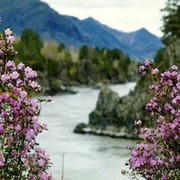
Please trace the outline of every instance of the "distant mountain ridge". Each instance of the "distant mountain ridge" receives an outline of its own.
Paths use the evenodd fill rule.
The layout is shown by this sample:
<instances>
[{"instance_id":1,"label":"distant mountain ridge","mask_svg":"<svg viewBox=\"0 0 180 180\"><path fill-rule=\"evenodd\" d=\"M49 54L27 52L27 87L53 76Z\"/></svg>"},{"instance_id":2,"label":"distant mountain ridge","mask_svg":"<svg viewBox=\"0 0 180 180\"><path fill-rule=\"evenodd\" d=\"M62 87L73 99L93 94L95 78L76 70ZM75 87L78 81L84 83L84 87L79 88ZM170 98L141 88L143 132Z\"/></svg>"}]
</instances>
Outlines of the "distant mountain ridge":
<instances>
[{"instance_id":1,"label":"distant mountain ridge","mask_svg":"<svg viewBox=\"0 0 180 180\"><path fill-rule=\"evenodd\" d=\"M0 24L0 28L2 29L7 26L12 27L15 34L20 35L24 28L31 28L38 33L39 33L42 38L46 40L50 40L51 39L56 41L61 44L62 42L68 46L72 46L79 47L85 44L92 46L96 46L100 48L116 48L120 49L129 56L140 60L144 60L144 58L149 58L153 57L156 51L162 47L162 44L159 38L152 34L147 30L145 28L129 33L122 32L111 28L107 26L102 24L96 20L91 17L83 20L79 20L78 18L72 16L62 15L58 13L54 10L47 4L38 0L0 0L0 16L2 20Z\"/></svg>"}]
</instances>

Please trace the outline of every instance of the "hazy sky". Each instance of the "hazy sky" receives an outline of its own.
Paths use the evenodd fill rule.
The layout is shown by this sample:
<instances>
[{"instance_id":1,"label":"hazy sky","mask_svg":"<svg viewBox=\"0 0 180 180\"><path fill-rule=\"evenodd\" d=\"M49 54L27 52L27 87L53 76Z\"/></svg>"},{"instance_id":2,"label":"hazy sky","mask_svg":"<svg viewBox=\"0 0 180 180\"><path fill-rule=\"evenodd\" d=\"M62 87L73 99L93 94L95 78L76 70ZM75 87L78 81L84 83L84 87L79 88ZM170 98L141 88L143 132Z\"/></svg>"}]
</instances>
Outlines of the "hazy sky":
<instances>
[{"instance_id":1,"label":"hazy sky","mask_svg":"<svg viewBox=\"0 0 180 180\"><path fill-rule=\"evenodd\" d=\"M40 0L49 4L50 6L61 14L70 15L77 17L80 19L84 19L91 16L102 23L121 31L128 32L134 31L139 29L143 27L147 28L149 31L158 36L162 36L160 29L162 25L162 12L159 11L165 6L166 0Z\"/></svg>"}]
</instances>

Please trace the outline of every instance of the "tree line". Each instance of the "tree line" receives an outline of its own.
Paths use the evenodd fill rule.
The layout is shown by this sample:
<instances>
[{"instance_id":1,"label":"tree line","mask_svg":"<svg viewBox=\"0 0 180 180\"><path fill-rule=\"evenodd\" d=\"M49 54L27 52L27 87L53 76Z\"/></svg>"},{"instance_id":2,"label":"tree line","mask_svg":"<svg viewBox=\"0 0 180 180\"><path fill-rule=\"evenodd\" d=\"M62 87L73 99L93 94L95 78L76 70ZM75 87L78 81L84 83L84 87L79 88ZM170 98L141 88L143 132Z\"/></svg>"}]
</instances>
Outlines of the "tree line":
<instances>
[{"instance_id":1,"label":"tree line","mask_svg":"<svg viewBox=\"0 0 180 180\"><path fill-rule=\"evenodd\" d=\"M128 81L134 81L137 76L137 69L135 63L126 55L122 51L118 49L109 49L105 48L91 47L87 45L84 45L78 49L67 48L63 43L59 44L54 41L43 41L38 34L31 29L28 28L23 31L21 36L15 45L15 48L18 52L16 59L16 62L22 61L25 65L29 66L38 71L39 77L39 81L47 92L51 94L61 91L64 89L67 90L69 86L76 85L94 85L99 82L104 83L124 83Z\"/></svg>"}]
</instances>

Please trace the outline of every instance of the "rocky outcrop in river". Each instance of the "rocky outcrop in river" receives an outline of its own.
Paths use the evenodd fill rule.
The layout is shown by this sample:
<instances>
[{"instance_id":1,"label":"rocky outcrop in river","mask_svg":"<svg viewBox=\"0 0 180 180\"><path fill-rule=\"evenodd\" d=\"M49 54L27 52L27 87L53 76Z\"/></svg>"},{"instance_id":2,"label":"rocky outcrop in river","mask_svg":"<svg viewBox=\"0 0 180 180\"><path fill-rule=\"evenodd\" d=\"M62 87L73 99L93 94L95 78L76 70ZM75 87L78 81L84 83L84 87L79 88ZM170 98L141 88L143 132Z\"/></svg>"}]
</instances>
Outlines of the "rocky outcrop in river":
<instances>
[{"instance_id":1,"label":"rocky outcrop in river","mask_svg":"<svg viewBox=\"0 0 180 180\"><path fill-rule=\"evenodd\" d=\"M81 123L76 126L74 130L74 132L79 133L88 133L98 135L114 137L121 138L139 138L137 137L139 136L134 134L134 128L133 124L135 120L140 119L143 121L143 125L150 126L151 126L149 119L146 112L144 110L144 104L146 104L148 97L147 99L147 94L139 91L131 91L128 96L120 97L119 98L118 94L107 87L102 87L100 92L99 95L95 110L90 113L89 116L89 123L87 124Z\"/></svg>"},{"instance_id":2,"label":"rocky outcrop in river","mask_svg":"<svg viewBox=\"0 0 180 180\"><path fill-rule=\"evenodd\" d=\"M135 120L141 119L142 123L142 126L147 127L153 127L155 122L151 121L149 114L145 110L145 106L153 96L152 92L149 91L148 88L151 82L143 76L137 81L137 84L134 90L130 92L127 96L122 97L118 97L117 93L114 92L110 89L106 87L103 87L100 92L96 107L94 111L89 114L89 120L88 124L81 123L76 126L74 131L77 133L90 133L98 135L104 135L114 137L137 138L138 136L134 134L134 127L133 125ZM179 47L180 42L178 39L175 43L175 47L174 52L171 52L171 48L172 47L168 46L160 50L157 54L154 63L157 68L162 72L170 68L172 64L180 65L180 45Z\"/></svg>"}]
</instances>

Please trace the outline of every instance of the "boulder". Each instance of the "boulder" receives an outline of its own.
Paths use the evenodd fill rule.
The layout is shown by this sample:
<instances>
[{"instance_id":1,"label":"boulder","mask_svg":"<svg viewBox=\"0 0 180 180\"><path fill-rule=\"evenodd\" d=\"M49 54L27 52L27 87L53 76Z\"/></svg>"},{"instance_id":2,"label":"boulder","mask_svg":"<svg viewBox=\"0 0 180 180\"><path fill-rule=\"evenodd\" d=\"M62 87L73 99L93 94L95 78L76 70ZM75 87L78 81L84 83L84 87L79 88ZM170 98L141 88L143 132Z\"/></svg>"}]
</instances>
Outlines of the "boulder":
<instances>
[{"instance_id":1,"label":"boulder","mask_svg":"<svg viewBox=\"0 0 180 180\"><path fill-rule=\"evenodd\" d=\"M104 127L108 125L111 125L113 120L113 117L116 116L116 108L118 104L119 98L118 93L117 93L113 91L109 88L107 86L103 86L100 91L98 99L95 110L94 111L90 113L89 118L89 125L91 125L96 126L96 125Z\"/></svg>"},{"instance_id":2,"label":"boulder","mask_svg":"<svg viewBox=\"0 0 180 180\"><path fill-rule=\"evenodd\" d=\"M86 133L82 130L88 126L84 123L81 123L77 125L76 126L74 130L75 133L83 134Z\"/></svg>"},{"instance_id":3,"label":"boulder","mask_svg":"<svg viewBox=\"0 0 180 180\"><path fill-rule=\"evenodd\" d=\"M89 115L89 122L86 126L86 124L81 124L77 125L74 131L74 132L79 133L86 133L113 137L124 138L129 138L134 139L139 138L139 136L134 134L134 125L133 125L135 120L140 119L143 121L143 125L148 126L152 126L152 124L149 124L149 119L147 115L148 114L144 112L144 106L147 102L147 93L143 93L142 91L133 91L129 93L129 95L123 97L119 97L117 93L113 91L108 87L107 86L103 86L100 91L96 106L96 108Z\"/></svg>"}]
</instances>

